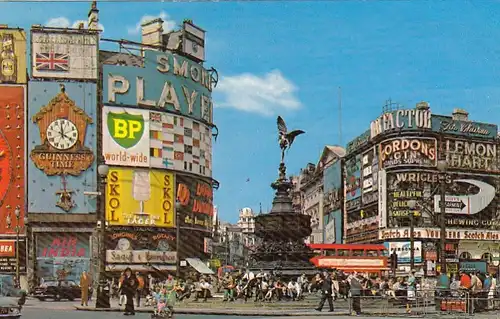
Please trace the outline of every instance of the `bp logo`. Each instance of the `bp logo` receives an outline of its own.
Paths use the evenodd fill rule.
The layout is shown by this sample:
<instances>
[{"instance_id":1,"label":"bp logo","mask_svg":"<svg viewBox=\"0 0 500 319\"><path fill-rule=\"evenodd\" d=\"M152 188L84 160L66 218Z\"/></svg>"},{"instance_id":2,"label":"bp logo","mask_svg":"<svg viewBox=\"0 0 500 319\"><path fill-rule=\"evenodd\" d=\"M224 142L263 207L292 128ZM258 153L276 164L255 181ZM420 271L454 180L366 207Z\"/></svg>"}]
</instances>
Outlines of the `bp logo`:
<instances>
[{"instance_id":1,"label":"bp logo","mask_svg":"<svg viewBox=\"0 0 500 319\"><path fill-rule=\"evenodd\" d=\"M125 112L121 113L115 113L109 112L107 116L107 123L109 132L115 142L121 146L127 149L133 147L138 144L142 137L144 133L144 123L145 123L143 115L136 115Z\"/></svg>"}]
</instances>

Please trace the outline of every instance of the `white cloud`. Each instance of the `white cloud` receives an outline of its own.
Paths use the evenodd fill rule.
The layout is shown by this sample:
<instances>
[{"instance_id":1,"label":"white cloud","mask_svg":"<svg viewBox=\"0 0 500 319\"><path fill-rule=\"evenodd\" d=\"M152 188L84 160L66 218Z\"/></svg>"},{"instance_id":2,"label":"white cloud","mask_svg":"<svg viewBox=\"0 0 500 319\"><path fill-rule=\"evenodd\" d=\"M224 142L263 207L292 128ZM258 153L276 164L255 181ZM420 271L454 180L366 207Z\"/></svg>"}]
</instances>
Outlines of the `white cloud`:
<instances>
[{"instance_id":1,"label":"white cloud","mask_svg":"<svg viewBox=\"0 0 500 319\"><path fill-rule=\"evenodd\" d=\"M295 110L301 108L301 103L295 94L298 89L291 81L285 78L279 70L274 70L261 77L248 73L232 76L225 76L221 78L214 92L223 96L221 101L216 105L220 107L229 107L244 111L261 114L261 115L270 116L285 110Z\"/></svg>"},{"instance_id":2,"label":"white cloud","mask_svg":"<svg viewBox=\"0 0 500 319\"><path fill-rule=\"evenodd\" d=\"M87 28L88 24L89 23L85 20L77 20L72 23L71 22L68 18L64 17L55 17L57 18L52 18L48 20L45 24L45 26L49 27L66 28L78 28L78 27L80 23L84 23L84 27ZM104 31L104 27L102 24L98 24L99 29L103 32Z\"/></svg>"},{"instance_id":3,"label":"white cloud","mask_svg":"<svg viewBox=\"0 0 500 319\"><path fill-rule=\"evenodd\" d=\"M171 20L169 15L165 12L163 11L162 10L158 16L144 15L137 24L133 27L129 27L127 28L128 34L133 35L135 35L140 34L141 30L141 25L145 22L150 21L157 18L161 18L164 22L163 23L163 31L166 33L171 31L175 28L176 24L175 20Z\"/></svg>"}]
</instances>

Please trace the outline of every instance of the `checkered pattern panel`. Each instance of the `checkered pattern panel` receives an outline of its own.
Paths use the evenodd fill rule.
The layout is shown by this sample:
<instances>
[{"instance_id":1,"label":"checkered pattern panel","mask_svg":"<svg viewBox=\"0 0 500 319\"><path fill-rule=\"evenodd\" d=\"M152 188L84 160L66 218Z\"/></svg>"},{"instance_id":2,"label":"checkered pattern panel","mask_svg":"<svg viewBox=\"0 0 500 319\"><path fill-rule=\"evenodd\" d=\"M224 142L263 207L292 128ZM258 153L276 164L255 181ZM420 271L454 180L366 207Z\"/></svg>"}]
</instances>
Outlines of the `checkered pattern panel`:
<instances>
[{"instance_id":1,"label":"checkered pattern panel","mask_svg":"<svg viewBox=\"0 0 500 319\"><path fill-rule=\"evenodd\" d=\"M150 160L153 167L165 168L185 171L204 176L211 177L212 173L211 163L212 141L211 129L205 125L188 118L166 113L150 112Z\"/></svg>"}]
</instances>

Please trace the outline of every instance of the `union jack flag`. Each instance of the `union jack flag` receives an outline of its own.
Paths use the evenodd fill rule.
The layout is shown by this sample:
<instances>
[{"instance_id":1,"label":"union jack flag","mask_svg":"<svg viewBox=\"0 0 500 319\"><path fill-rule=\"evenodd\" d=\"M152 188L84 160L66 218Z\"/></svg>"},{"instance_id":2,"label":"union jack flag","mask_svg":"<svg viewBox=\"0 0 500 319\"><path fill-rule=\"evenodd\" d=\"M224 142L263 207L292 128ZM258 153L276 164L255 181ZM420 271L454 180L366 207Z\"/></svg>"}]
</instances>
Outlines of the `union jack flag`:
<instances>
[{"instance_id":1,"label":"union jack flag","mask_svg":"<svg viewBox=\"0 0 500 319\"><path fill-rule=\"evenodd\" d=\"M69 54L63 54L51 52L49 53L36 53L35 61L36 65L35 68L39 71L50 71L69 72Z\"/></svg>"}]
</instances>

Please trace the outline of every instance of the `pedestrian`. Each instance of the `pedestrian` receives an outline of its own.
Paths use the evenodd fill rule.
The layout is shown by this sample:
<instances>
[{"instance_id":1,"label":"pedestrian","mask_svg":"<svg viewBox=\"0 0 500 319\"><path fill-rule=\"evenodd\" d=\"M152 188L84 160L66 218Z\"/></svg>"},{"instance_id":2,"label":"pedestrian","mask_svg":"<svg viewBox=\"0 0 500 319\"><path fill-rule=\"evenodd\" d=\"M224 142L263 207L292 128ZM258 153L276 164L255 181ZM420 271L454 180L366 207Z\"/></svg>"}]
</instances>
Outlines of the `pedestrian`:
<instances>
[{"instance_id":1,"label":"pedestrian","mask_svg":"<svg viewBox=\"0 0 500 319\"><path fill-rule=\"evenodd\" d=\"M411 307L412 303L416 300L416 278L415 276L416 272L413 268L407 281L407 300L406 311L407 313L411 313Z\"/></svg>"},{"instance_id":2,"label":"pedestrian","mask_svg":"<svg viewBox=\"0 0 500 319\"><path fill-rule=\"evenodd\" d=\"M138 279L138 284L136 298L136 303L137 307L140 307L140 302L142 293L144 289L145 284L143 276L138 272L136 274L137 281Z\"/></svg>"},{"instance_id":3,"label":"pedestrian","mask_svg":"<svg viewBox=\"0 0 500 319\"><path fill-rule=\"evenodd\" d=\"M130 268L125 269L125 274L121 289L122 289L126 297L126 302L124 315L135 315L134 301L134 297L137 292L138 285L138 281L136 277L132 272Z\"/></svg>"},{"instance_id":4,"label":"pedestrian","mask_svg":"<svg viewBox=\"0 0 500 319\"><path fill-rule=\"evenodd\" d=\"M90 282L89 277L86 271L83 271L80 278L81 299L81 306L88 306L89 296L89 286Z\"/></svg>"},{"instance_id":5,"label":"pedestrian","mask_svg":"<svg viewBox=\"0 0 500 319\"><path fill-rule=\"evenodd\" d=\"M361 299L362 286L360 280L360 276L362 275L352 275L348 277L348 282L350 286L350 293L351 293L353 316L354 314L358 316L361 314L361 302L360 297Z\"/></svg>"},{"instance_id":6,"label":"pedestrian","mask_svg":"<svg viewBox=\"0 0 500 319\"><path fill-rule=\"evenodd\" d=\"M119 305L120 307L125 304L126 304L126 297L125 292L122 288L125 277L125 273L122 273L121 277L119 279L118 287L119 301Z\"/></svg>"},{"instance_id":7,"label":"pedestrian","mask_svg":"<svg viewBox=\"0 0 500 319\"><path fill-rule=\"evenodd\" d=\"M322 296L320 302L318 306L315 310L319 311L321 312L324 305L326 301L328 301L329 307L329 312L333 312L334 311L333 300L333 290L331 277L326 271L323 275L323 277L320 281L322 292Z\"/></svg>"}]
</instances>

